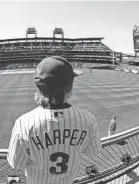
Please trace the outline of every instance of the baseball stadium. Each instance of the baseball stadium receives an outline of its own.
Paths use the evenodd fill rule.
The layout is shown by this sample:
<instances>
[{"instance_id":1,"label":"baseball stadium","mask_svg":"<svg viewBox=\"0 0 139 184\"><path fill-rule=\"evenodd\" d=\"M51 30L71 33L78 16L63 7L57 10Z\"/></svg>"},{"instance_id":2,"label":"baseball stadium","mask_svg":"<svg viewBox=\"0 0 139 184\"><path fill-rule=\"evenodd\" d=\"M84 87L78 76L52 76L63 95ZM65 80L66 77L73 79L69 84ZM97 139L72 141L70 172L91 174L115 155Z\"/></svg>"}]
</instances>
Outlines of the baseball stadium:
<instances>
[{"instance_id":1,"label":"baseball stadium","mask_svg":"<svg viewBox=\"0 0 139 184\"><path fill-rule=\"evenodd\" d=\"M24 173L11 168L7 161L7 153L12 129L17 118L21 115L31 110L36 107L34 96L36 89L34 82L34 76L35 68L40 61L44 58L52 56L61 56L67 59L73 67L83 71L83 75L75 79L73 94L70 102L90 111L96 116L98 123L102 145L102 152L99 161L82 155L82 160L79 166L74 183L83 184L91 183L100 184L108 183L115 184L138 183L139 179L139 172L138 168L139 164L139 148L138 144L139 138L139 128L138 123L139 115L138 111L139 107L139 55L139 29L137 25L133 30L133 38L135 55L116 52L103 43L104 37L80 38L64 38L64 30L61 28L55 28L53 31L53 37L39 37L35 27L29 27L25 32L25 38L15 38L0 40L0 108L1 106L0 117L1 121L0 126L0 184L10 184L17 183L26 184L26 179ZM116 133L108 138L108 129L110 120L114 113L117 117L117 124Z\"/></svg>"}]
</instances>

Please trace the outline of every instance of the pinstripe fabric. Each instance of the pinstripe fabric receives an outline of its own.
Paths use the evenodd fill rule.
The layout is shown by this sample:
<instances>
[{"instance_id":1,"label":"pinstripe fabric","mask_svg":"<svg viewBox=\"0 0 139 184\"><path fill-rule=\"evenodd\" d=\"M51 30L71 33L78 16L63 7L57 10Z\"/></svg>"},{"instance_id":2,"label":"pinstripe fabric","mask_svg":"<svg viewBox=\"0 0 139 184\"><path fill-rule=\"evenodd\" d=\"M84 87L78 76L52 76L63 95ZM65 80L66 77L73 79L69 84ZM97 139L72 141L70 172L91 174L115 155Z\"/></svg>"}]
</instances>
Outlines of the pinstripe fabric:
<instances>
[{"instance_id":1,"label":"pinstripe fabric","mask_svg":"<svg viewBox=\"0 0 139 184\"><path fill-rule=\"evenodd\" d=\"M13 129L9 146L8 159L9 164L14 168L25 171L27 178L28 184L72 184L76 176L77 167L80 162L80 156L82 151L87 156L97 155L101 148L101 144L99 136L98 131L97 123L94 117L91 113L76 106L72 106L62 109L43 109L41 106L25 114L18 118L15 124Z\"/></svg>"}]
</instances>

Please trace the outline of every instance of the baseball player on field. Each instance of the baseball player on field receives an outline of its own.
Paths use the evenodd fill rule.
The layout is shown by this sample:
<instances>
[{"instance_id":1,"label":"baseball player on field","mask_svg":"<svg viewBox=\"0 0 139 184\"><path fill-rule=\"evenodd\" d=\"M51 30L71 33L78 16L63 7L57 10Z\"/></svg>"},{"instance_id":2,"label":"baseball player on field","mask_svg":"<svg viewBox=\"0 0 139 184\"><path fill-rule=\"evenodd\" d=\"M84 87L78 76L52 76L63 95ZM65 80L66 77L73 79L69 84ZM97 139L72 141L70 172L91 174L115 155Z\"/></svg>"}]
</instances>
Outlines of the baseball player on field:
<instances>
[{"instance_id":1,"label":"baseball player on field","mask_svg":"<svg viewBox=\"0 0 139 184\"><path fill-rule=\"evenodd\" d=\"M116 128L116 115L113 115L112 120L111 118L108 130L108 137L115 134Z\"/></svg>"},{"instance_id":2,"label":"baseball player on field","mask_svg":"<svg viewBox=\"0 0 139 184\"><path fill-rule=\"evenodd\" d=\"M83 74L79 71L73 71L73 68L67 60L58 56L54 56L43 59L36 68L36 71L34 79L37 87L37 91L35 95L35 100L38 106L38 107L18 118L16 121L12 132L7 159L10 165L15 169L25 171L28 184L72 184L76 176L77 168L80 162L81 152L88 156L97 156L101 148L101 143L98 131L97 123L93 115L89 112L69 103L68 100L71 96L73 87L74 77Z\"/></svg>"}]
</instances>

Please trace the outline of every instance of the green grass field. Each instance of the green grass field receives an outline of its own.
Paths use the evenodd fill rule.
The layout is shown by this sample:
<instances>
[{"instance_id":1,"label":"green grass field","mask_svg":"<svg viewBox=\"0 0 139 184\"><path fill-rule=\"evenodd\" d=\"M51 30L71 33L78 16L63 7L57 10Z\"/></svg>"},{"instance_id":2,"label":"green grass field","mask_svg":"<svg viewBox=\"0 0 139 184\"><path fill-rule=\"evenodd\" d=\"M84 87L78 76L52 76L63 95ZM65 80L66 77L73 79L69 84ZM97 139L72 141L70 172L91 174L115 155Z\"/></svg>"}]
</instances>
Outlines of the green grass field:
<instances>
[{"instance_id":1,"label":"green grass field","mask_svg":"<svg viewBox=\"0 0 139 184\"><path fill-rule=\"evenodd\" d=\"M138 126L139 114L139 75L134 74L130 73L126 73L117 71L99 70L95 70L91 74L88 69L81 69L85 72L83 75L75 79L74 89L72 98L70 100L71 103L79 106L82 108L87 109L95 114L98 121L100 133L101 137L107 136L107 131L109 124L109 122L113 114L117 114L117 132L119 132L133 127ZM8 148L11 132L16 119L22 114L28 111L33 109L36 105L34 101L34 93L36 89L33 79L34 73L14 74L1 74L0 77L0 148Z\"/></svg>"}]
</instances>

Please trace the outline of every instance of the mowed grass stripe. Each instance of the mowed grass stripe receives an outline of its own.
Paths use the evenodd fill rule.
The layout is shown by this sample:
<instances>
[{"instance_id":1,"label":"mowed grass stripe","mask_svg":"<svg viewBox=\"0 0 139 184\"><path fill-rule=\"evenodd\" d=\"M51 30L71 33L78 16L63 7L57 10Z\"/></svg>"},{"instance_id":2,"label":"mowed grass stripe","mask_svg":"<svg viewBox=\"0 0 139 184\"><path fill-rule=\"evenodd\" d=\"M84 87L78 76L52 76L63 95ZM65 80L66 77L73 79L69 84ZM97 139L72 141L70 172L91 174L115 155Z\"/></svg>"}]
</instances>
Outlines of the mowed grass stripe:
<instances>
[{"instance_id":1,"label":"mowed grass stripe","mask_svg":"<svg viewBox=\"0 0 139 184\"><path fill-rule=\"evenodd\" d=\"M128 84L131 84L137 81L138 81L138 75L133 74L129 74L121 72L115 71L115 74L113 74L113 71L103 71L105 72L94 71L93 73L89 75L90 74L86 72L85 74L87 75L86 77L82 75L82 76L79 77L83 79L84 77L84 81L87 81L91 79L93 83L97 82L97 84L103 84L103 80L105 84L112 84L114 80L115 85L116 83L119 84L120 84L124 82L124 81L128 81ZM79 80L78 78L75 80ZM101 77L101 81L100 79ZM118 81L117 79L118 77Z\"/></svg>"},{"instance_id":2,"label":"mowed grass stripe","mask_svg":"<svg viewBox=\"0 0 139 184\"><path fill-rule=\"evenodd\" d=\"M72 98L70 100L71 103L78 105L81 107L89 110L95 114L98 120L101 138L102 137L107 135L107 129L109 125L109 121L114 112L117 116L117 131L121 131L127 128L135 126L138 122L138 114L139 103L138 99L139 91L139 75L131 75L126 73L111 71L94 71L93 73L89 73L89 70L85 70L84 75L79 76L75 80L73 94ZM1 89L0 90L0 106L4 108L0 113L1 122L0 124L0 148L7 148L10 137L11 131L14 124L16 118L22 114L36 107L34 100L34 93L36 89L33 78L35 74L13 74L11 75L0 75L0 86L3 80L4 81ZM2 134L1 132L6 132Z\"/></svg>"},{"instance_id":3,"label":"mowed grass stripe","mask_svg":"<svg viewBox=\"0 0 139 184\"><path fill-rule=\"evenodd\" d=\"M19 75L8 75L7 84L6 82L4 86L9 87L5 93L4 97L0 90L0 107L1 105L3 110L0 113L1 120L0 129L1 127L0 136L0 147L3 148L8 148L8 144L10 139L11 131L16 119L17 118L23 113L24 113L31 109L30 106L34 106L34 104L29 102L34 100L33 99L33 95L31 100L29 93L28 95L28 92L29 86L26 86L24 89L21 84L24 83L26 83L27 84L30 79L31 76L29 75L21 74L23 75L17 74ZM15 90L16 91L10 91L10 87ZM22 92L23 89L23 94Z\"/></svg>"},{"instance_id":4,"label":"mowed grass stripe","mask_svg":"<svg viewBox=\"0 0 139 184\"><path fill-rule=\"evenodd\" d=\"M109 122L113 114L117 114L117 132L131 128L138 125L139 113L138 114L139 103L138 99L139 85L139 75L124 73L125 72L108 71L110 72L105 71L101 72L99 71L95 71L91 74L86 72L86 75L76 79L75 90L73 94L74 95L72 98L74 104L80 104L82 108L86 108L93 112L96 116L98 120L99 124L100 131L102 136L106 136L107 135L107 131L109 124ZM85 78L86 76L86 80L82 80ZM77 99L76 95L78 95Z\"/></svg>"}]
</instances>

